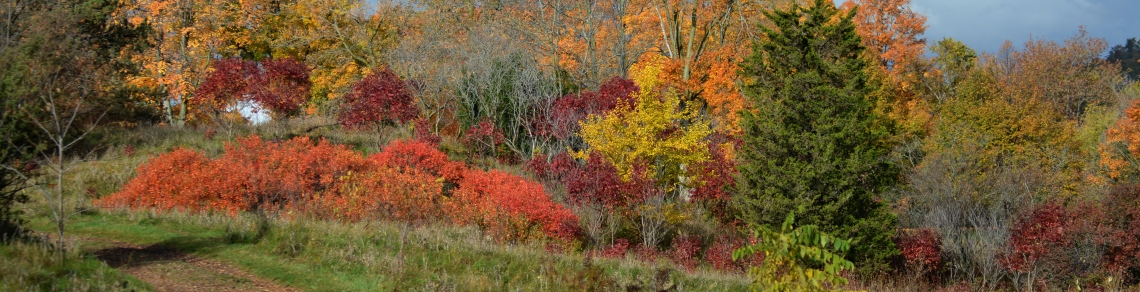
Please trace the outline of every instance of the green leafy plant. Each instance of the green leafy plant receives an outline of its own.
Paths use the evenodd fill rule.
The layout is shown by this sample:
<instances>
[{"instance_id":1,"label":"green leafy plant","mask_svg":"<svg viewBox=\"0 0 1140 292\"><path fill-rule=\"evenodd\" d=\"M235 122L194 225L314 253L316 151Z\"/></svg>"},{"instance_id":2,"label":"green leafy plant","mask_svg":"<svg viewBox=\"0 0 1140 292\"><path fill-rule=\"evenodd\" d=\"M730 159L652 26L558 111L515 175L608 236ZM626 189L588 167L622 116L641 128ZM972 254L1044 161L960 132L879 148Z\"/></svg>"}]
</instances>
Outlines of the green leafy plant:
<instances>
[{"instance_id":1,"label":"green leafy plant","mask_svg":"<svg viewBox=\"0 0 1140 292\"><path fill-rule=\"evenodd\" d=\"M740 260L758 253L763 253L764 259L761 265L750 268L748 274L754 279L752 289L758 291L831 291L848 283L847 279L841 276L841 272L854 269L854 264L843 257L844 253L851 248L850 240L835 237L821 231L814 225L806 225L794 228L794 212L790 212L786 218L780 231L774 231L761 224L753 235L761 241L739 248L733 252L733 260Z\"/></svg>"}]
</instances>

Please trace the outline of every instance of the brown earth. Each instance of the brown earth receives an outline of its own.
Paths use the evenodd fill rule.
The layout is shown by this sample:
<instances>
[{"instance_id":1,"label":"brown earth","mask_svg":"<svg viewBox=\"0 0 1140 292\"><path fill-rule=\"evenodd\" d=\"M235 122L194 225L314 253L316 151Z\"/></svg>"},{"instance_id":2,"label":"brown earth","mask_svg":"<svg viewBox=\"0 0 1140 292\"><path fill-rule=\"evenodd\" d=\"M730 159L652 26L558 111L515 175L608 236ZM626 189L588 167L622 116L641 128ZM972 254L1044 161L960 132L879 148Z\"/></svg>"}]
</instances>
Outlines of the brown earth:
<instances>
[{"instance_id":1,"label":"brown earth","mask_svg":"<svg viewBox=\"0 0 1140 292\"><path fill-rule=\"evenodd\" d=\"M111 267L119 270L153 286L156 291L206 291L215 292L238 291L301 291L298 289L279 285L251 274L229 264L192 255L161 244L142 246L114 240L95 238L78 238L83 245L98 248L91 251L97 258Z\"/></svg>"}]
</instances>

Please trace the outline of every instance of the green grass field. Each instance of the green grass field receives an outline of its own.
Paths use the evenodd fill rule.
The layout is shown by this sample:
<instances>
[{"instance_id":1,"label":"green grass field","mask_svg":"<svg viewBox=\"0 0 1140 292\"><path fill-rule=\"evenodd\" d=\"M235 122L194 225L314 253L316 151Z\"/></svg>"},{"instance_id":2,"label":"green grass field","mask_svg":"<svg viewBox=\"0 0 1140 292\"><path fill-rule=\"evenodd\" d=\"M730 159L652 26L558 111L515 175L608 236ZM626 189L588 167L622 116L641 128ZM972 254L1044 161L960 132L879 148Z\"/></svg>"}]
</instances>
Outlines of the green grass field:
<instances>
[{"instance_id":1,"label":"green grass field","mask_svg":"<svg viewBox=\"0 0 1140 292\"><path fill-rule=\"evenodd\" d=\"M646 263L633 260L599 260L588 265L581 254L561 254L548 252L541 246L530 245L520 246L498 244L471 228L439 227L410 228L387 222L340 223L309 220L259 219L251 214L232 217L227 215L109 211L79 215L70 220L67 236L79 238L79 242L103 239L121 241L139 245L171 247L183 252L232 264L276 283L309 291L385 291L390 290L533 291L624 290L631 288L656 290L670 288L680 291L711 291L744 290L748 282L743 276L700 270L694 272L684 271L668 263ZM46 218L33 218L30 225L37 230L49 231L52 227ZM83 263L87 265L101 265L88 257Z\"/></svg>"}]
</instances>

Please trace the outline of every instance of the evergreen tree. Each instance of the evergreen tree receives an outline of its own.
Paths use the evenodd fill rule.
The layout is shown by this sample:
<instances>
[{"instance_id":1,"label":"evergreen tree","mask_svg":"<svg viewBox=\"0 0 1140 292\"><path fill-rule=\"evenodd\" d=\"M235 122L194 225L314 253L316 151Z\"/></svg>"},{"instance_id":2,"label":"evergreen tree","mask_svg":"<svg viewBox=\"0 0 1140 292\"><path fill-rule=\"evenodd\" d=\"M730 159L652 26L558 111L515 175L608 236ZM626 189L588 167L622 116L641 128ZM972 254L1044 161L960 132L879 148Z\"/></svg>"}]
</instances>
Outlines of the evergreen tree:
<instances>
[{"instance_id":1,"label":"evergreen tree","mask_svg":"<svg viewBox=\"0 0 1140 292\"><path fill-rule=\"evenodd\" d=\"M1125 44L1115 46L1110 50L1106 59L1107 61L1120 64L1122 69L1126 75L1134 79L1140 79L1140 42L1135 38L1129 38Z\"/></svg>"},{"instance_id":2,"label":"evergreen tree","mask_svg":"<svg viewBox=\"0 0 1140 292\"><path fill-rule=\"evenodd\" d=\"M817 0L811 7L793 6L790 10L764 12L773 23L773 27L761 27L764 41L754 45L752 54L742 64L742 75L748 83L744 87L744 93L756 110L741 112L745 134L738 181L732 205L738 220L776 230L789 212L800 209L797 224L818 226L822 231L852 240L852 250L845 256L865 272L885 270L888 258L899 253L891 240L896 220L874 196L896 184L899 171L884 159L889 151L886 138L891 134L885 120L874 116L871 102L865 98L875 87L865 74L868 61L862 58L864 50L851 19L855 12L841 14L831 1Z\"/></svg>"}]
</instances>

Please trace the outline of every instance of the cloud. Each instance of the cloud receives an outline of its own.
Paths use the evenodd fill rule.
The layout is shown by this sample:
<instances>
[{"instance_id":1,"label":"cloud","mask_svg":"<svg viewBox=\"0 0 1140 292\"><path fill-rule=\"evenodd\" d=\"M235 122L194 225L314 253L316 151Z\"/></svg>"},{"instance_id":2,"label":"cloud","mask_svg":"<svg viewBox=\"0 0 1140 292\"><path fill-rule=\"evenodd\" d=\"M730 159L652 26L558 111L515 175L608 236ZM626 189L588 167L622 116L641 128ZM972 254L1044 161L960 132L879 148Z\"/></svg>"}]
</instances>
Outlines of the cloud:
<instances>
[{"instance_id":1,"label":"cloud","mask_svg":"<svg viewBox=\"0 0 1140 292\"><path fill-rule=\"evenodd\" d=\"M1100 1L1078 0L913 0L912 9L928 16L928 29L925 37L931 42L950 37L960 40L979 51L996 52L1007 39L1019 46L1031 39L1045 39L1059 42L1077 33L1079 27L1083 25L1092 37L1104 38L1110 44L1119 44L1131 37L1140 37L1140 18L1133 15L1140 12L1140 1L1128 0L1106 0Z\"/></svg>"}]
</instances>

